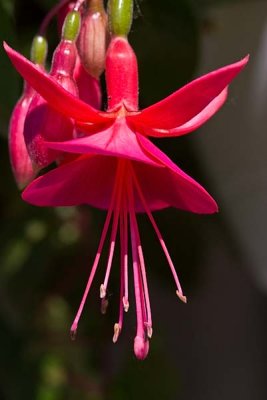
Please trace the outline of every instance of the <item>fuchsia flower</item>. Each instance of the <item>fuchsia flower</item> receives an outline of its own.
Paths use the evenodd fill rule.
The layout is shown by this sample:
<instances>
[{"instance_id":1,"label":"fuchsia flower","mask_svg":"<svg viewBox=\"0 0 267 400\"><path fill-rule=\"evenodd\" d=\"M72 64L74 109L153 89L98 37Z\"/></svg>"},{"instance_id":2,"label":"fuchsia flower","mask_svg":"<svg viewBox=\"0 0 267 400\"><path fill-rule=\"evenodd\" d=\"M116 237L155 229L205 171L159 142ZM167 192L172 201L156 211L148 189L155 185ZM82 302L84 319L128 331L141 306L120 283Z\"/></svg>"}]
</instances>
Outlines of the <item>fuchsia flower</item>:
<instances>
[{"instance_id":1,"label":"fuchsia flower","mask_svg":"<svg viewBox=\"0 0 267 400\"><path fill-rule=\"evenodd\" d=\"M46 142L48 147L55 150L77 154L77 158L35 179L26 189L23 194L23 199L32 204L39 206L66 206L82 204L88 204L108 211L96 256L80 306L70 331L75 335L83 308L98 265L109 226L111 225L111 237L106 272L100 290L100 297L105 301L118 231L120 236L121 272L120 304L118 321L114 327L114 343L118 339L123 323L123 307L126 312L129 308L128 287L128 227L130 232L137 321L137 328L134 344L134 352L139 359L145 359L149 349L149 339L152 335L152 320L145 264L136 214L144 211L150 220L164 252L176 284L177 295L182 301L186 302L175 268L161 234L152 215L152 211L168 207L174 207L197 213L209 214L217 211L217 205L205 189L185 173L149 140L148 136L166 137L183 135L196 129L216 113L226 100L228 85L245 66L248 58L214 71L193 81L163 100L141 111L138 108L138 74L136 57L126 38L114 36L110 44L106 60L106 79L108 98L108 108L106 112L98 111L66 91L50 76L39 70L29 61L6 45L5 48L15 68L53 108L66 117L72 118L77 129L83 132L84 137L62 142Z\"/></svg>"}]
</instances>

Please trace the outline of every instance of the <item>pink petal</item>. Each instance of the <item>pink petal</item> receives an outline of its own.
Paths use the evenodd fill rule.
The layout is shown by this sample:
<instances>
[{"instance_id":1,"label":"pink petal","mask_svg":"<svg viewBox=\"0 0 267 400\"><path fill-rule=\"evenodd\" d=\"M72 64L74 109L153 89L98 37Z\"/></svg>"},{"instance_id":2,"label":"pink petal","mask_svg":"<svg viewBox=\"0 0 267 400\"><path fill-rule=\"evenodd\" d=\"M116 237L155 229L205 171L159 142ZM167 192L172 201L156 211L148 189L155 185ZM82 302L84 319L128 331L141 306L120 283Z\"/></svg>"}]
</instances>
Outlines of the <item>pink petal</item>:
<instances>
[{"instance_id":1,"label":"pink petal","mask_svg":"<svg viewBox=\"0 0 267 400\"><path fill-rule=\"evenodd\" d=\"M59 112L68 117L70 117L80 121L94 123L108 122L110 119L105 118L101 113L69 93L64 89L50 76L41 70L31 62L4 43L4 47L11 61L16 69L31 86L54 108Z\"/></svg>"},{"instance_id":2,"label":"pink petal","mask_svg":"<svg viewBox=\"0 0 267 400\"><path fill-rule=\"evenodd\" d=\"M171 95L159 102L145 109L140 113L132 116L128 116L128 120L137 126L147 126L153 129L160 129L171 130L187 123L195 117L199 118L197 126L201 125L217 111L217 107L206 108L229 84L244 67L248 61L248 57L246 57L238 62L219 69L201 77L193 81ZM207 116L203 110L209 111ZM220 100L218 105L220 105Z\"/></svg>"},{"instance_id":3,"label":"pink petal","mask_svg":"<svg viewBox=\"0 0 267 400\"><path fill-rule=\"evenodd\" d=\"M50 206L54 207L61 206L70 206L82 204L88 204L100 208L108 208L113 189L117 163L116 159L112 157L92 156L82 156L73 161L58 167L33 181L24 191L22 195L23 199L31 204L38 206Z\"/></svg>"},{"instance_id":4,"label":"pink petal","mask_svg":"<svg viewBox=\"0 0 267 400\"><path fill-rule=\"evenodd\" d=\"M161 165L157 163L154 157L151 157L144 152L137 139L135 134L129 128L125 122L125 119L120 118L109 128L93 135L82 138L61 142L46 142L47 146L50 148L67 152L82 154L95 154L125 158L138 161L160 167Z\"/></svg>"},{"instance_id":5,"label":"pink petal","mask_svg":"<svg viewBox=\"0 0 267 400\"><path fill-rule=\"evenodd\" d=\"M163 129L152 128L148 126L136 124L136 125L132 124L134 129L140 133L144 135L156 137L170 137L181 136L191 132L197 129L213 116L222 106L226 102L228 92L228 88L226 88L213 100L198 114L184 124L176 128L167 130Z\"/></svg>"},{"instance_id":6,"label":"pink petal","mask_svg":"<svg viewBox=\"0 0 267 400\"><path fill-rule=\"evenodd\" d=\"M217 204L204 188L184 172L177 166L162 152L146 138L142 135L138 135L138 140L143 148L150 156L155 158L157 161L162 163L166 168L160 168L156 170L149 166L145 166L135 163L135 169L145 197L151 209L158 209L170 206L189 211L202 214L210 214L218 211Z\"/></svg>"},{"instance_id":7,"label":"pink petal","mask_svg":"<svg viewBox=\"0 0 267 400\"><path fill-rule=\"evenodd\" d=\"M47 148L44 144L45 141L52 140L56 140L60 141L73 139L73 120L62 115L57 112L52 108L48 104L37 92L32 100L27 114L25 119L24 128L24 137L27 148L32 161L35 166L41 168L45 167L55 160L60 158L61 153Z\"/></svg>"},{"instance_id":8,"label":"pink petal","mask_svg":"<svg viewBox=\"0 0 267 400\"><path fill-rule=\"evenodd\" d=\"M103 209L108 209L114 187L118 158L96 155L80 157L57 168L34 180L24 191L22 196L25 201L37 206L70 206L82 204L86 204ZM148 205L151 210L163 209L170 206L198 213L212 213L218 210L216 203L202 187L182 171L166 156L146 139L141 136L140 141L145 150L159 160L165 168L155 168L154 166L135 161L131 162ZM135 211L144 212L144 206L135 192Z\"/></svg>"}]
</instances>

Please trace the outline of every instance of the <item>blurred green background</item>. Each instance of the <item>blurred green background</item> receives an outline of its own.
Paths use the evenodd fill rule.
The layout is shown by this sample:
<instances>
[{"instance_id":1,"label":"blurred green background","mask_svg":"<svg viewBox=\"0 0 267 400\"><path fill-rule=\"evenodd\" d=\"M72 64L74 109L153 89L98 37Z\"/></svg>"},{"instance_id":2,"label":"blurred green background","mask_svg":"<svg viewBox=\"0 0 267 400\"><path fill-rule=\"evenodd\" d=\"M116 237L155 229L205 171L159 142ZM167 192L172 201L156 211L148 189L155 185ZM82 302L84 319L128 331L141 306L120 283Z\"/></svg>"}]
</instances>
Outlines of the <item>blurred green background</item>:
<instances>
[{"instance_id":1,"label":"blurred green background","mask_svg":"<svg viewBox=\"0 0 267 400\"><path fill-rule=\"evenodd\" d=\"M175 210L154 213L174 260L189 301L187 306L178 302L169 270L149 224L144 216L140 216L141 232L149 278L154 327L149 356L145 362L137 361L133 354L133 340L135 332L134 298L131 288L131 305L121 337L116 345L112 344L113 325L117 318L119 289L119 267L115 259L109 291L109 309L104 317L100 312L99 289L105 269L105 253L84 312L76 341L70 342L69 329L81 296L96 249L105 214L87 207L51 209L31 207L23 202L15 185L8 160L7 134L9 116L22 88L22 82L1 48L0 53L0 164L1 168L0 203L0 400L130 400L134 399L169 400L259 400L267 397L266 368L267 303L264 277L267 273L266 238L264 230L257 234L260 225L238 225L245 221L240 210L245 201L251 200L244 212L245 217L258 210L259 224L266 222L266 191L267 183L266 150L262 155L262 165L251 178L254 186L247 185L246 192L241 184L244 171L240 166L249 165L252 149L249 145L243 148L239 158L240 142L233 137L250 136L237 118L236 129L231 128L235 114L245 115L244 99L247 95L247 110L253 102L243 88L253 75L250 69L241 76L223 111L197 133L180 138L155 142L183 169L204 185L221 206L221 213L213 216L199 216ZM139 0L135 5L135 18L129 39L137 53L140 70L140 105L144 107L164 97L199 74L237 60L249 52L256 56L259 50L259 35L252 40L254 28L264 25L267 8L266 1L202 0ZM32 38L46 13L56 1L50 0L0 0L0 37L28 57ZM224 189L223 172L230 161L229 148L234 148L235 171L241 170L227 194ZM214 55L208 62L206 55L220 46L218 36L226 44L219 62ZM55 23L51 25L49 36L51 54L57 42ZM212 156L218 152L223 157L219 168ZM261 129L265 135L259 146L264 150L266 127L262 122ZM225 123L227 128L220 137L215 133ZM228 27L228 14L237 16ZM254 187L260 173L263 185ZM260 260L252 257L260 251L263 255ZM259 196L257 206L253 200L256 192ZM230 41L227 35L231 29L233 35ZM224 148L220 141L225 133ZM245 243L256 243L252 249ZM259 160L256 146L253 150ZM265 272L257 275L258 270Z\"/></svg>"}]
</instances>

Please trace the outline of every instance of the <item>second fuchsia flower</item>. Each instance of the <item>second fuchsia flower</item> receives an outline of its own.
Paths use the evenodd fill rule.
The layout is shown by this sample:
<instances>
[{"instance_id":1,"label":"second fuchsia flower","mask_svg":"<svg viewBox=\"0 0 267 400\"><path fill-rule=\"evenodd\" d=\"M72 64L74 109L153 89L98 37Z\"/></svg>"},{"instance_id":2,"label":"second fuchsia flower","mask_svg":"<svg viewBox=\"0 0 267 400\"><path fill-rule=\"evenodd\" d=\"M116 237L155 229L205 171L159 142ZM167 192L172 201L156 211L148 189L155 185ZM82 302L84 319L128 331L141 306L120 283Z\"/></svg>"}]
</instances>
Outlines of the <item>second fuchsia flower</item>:
<instances>
[{"instance_id":1,"label":"second fuchsia flower","mask_svg":"<svg viewBox=\"0 0 267 400\"><path fill-rule=\"evenodd\" d=\"M100 290L100 298L105 302L116 242L120 241L121 266L119 321L114 326L114 343L118 339L123 323L123 310L128 311L129 305L128 284L129 238L131 243L132 263L136 306L137 328L134 343L134 352L139 359L145 359L149 349L149 340L152 335L152 319L145 263L136 214L141 211L146 213L154 229L164 253L175 281L177 294L182 301L186 301L170 255L153 216L152 211L168 207L174 207L197 213L209 214L217 211L216 203L203 187L186 174L149 140L149 136L165 137L182 135L195 130L215 114L226 100L228 85L245 66L248 58L214 71L193 81L163 100L141 111L138 107L138 73L136 56L127 39L131 21L132 4L128 1L128 7L122 19L118 10L112 11L116 1L109 1L112 39L106 57L106 78L108 105L106 112L96 110L68 92L50 76L5 44L5 48L14 66L27 82L59 113L73 120L76 129L83 133L84 137L60 142L59 136L60 132L55 132L55 141L46 142L47 147L57 151L76 154L76 158L35 179L22 194L24 200L38 206L64 206L88 204L108 211L99 245L80 306L71 328L72 335L75 335L80 317L97 268L109 227L111 225L110 245L106 271Z\"/></svg>"}]
</instances>

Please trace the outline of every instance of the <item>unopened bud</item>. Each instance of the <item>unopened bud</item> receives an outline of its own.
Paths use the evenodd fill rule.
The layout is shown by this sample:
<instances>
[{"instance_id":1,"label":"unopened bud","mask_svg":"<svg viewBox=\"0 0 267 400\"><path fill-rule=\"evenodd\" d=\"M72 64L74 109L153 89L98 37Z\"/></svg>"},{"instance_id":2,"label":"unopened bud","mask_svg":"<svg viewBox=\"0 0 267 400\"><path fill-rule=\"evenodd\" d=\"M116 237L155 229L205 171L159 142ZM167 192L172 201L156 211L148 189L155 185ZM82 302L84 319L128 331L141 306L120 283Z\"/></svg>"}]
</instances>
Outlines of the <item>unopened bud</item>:
<instances>
[{"instance_id":1,"label":"unopened bud","mask_svg":"<svg viewBox=\"0 0 267 400\"><path fill-rule=\"evenodd\" d=\"M81 29L77 45L80 57L83 65L87 72L95 78L99 78L103 72L105 67L105 59L107 44L107 16L103 4L103 0L91 0L88 8L83 17Z\"/></svg>"},{"instance_id":2,"label":"unopened bud","mask_svg":"<svg viewBox=\"0 0 267 400\"><path fill-rule=\"evenodd\" d=\"M42 36L38 35L34 37L31 48L31 61L36 64L40 65L44 65L45 63L46 58L47 54L48 46L46 39Z\"/></svg>"},{"instance_id":3,"label":"unopened bud","mask_svg":"<svg viewBox=\"0 0 267 400\"><path fill-rule=\"evenodd\" d=\"M80 31L81 20L80 13L76 11L72 11L67 14L67 15L64 22L62 30L62 39L68 40L73 42L76 41Z\"/></svg>"}]
</instances>

